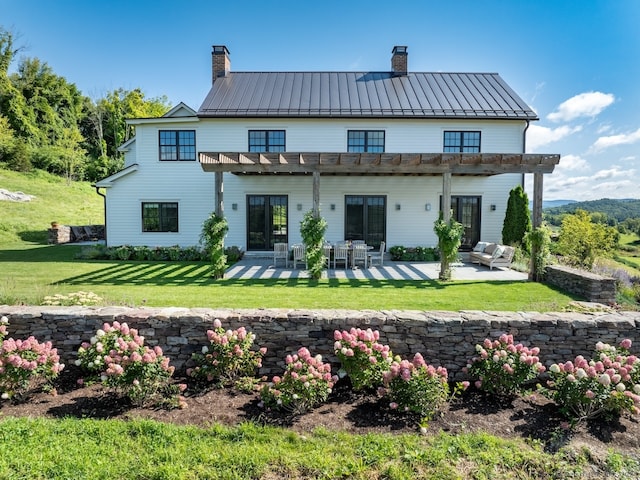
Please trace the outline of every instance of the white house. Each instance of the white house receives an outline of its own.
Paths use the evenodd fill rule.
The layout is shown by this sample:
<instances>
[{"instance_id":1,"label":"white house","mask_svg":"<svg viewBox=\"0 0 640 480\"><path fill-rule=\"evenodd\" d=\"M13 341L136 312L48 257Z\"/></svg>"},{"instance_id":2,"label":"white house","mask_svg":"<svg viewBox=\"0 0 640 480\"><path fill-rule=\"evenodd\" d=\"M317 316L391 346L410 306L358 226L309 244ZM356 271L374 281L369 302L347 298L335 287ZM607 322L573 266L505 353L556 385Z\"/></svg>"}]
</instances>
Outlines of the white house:
<instances>
[{"instance_id":1,"label":"white house","mask_svg":"<svg viewBox=\"0 0 640 480\"><path fill-rule=\"evenodd\" d=\"M225 215L230 228L224 244L248 251L272 251L274 242L301 242L299 227L304 214L313 209L328 221L327 241L364 239L370 245L436 246L437 240L432 228L440 210L451 212L465 227L463 248L470 248L479 240L499 242L510 189L524 181L524 174L534 174L534 224L541 220L542 174L552 172L559 159L559 154L524 154L527 127L537 116L497 73L409 73L407 47L397 46L392 50L391 70L386 72L232 72L228 52L225 46L212 47L212 87L197 112L181 103L161 118L130 119L128 123L135 126L136 136L120 147L125 154L125 169L95 184L105 190L107 245L189 246L197 244L204 219L214 210Z\"/></svg>"}]
</instances>

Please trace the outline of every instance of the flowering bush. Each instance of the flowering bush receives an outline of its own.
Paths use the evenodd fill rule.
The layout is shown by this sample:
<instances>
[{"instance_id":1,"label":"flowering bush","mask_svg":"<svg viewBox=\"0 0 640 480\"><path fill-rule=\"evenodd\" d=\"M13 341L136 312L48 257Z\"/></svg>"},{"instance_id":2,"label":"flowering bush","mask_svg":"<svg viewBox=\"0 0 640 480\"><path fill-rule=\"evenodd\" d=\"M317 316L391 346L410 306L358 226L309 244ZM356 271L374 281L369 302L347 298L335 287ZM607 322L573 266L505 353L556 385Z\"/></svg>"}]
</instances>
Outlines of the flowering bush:
<instances>
[{"instance_id":1,"label":"flowering bush","mask_svg":"<svg viewBox=\"0 0 640 480\"><path fill-rule=\"evenodd\" d=\"M214 330L208 330L207 335L210 345L202 347L202 353L193 353L192 358L196 366L187 370L187 375L197 379L203 379L209 382L217 381L226 384L236 381L240 378L253 376L256 369L262 367L262 358L266 352L266 348L262 348L258 351L251 350L255 339L255 335L247 332L244 327L234 330L224 330L218 318L214 322Z\"/></svg>"},{"instance_id":2,"label":"flowering bush","mask_svg":"<svg viewBox=\"0 0 640 480\"><path fill-rule=\"evenodd\" d=\"M321 355L312 356L307 348L301 347L296 354L286 356L286 369L282 377L274 376L271 382L263 386L260 392L263 407L287 410L295 414L302 413L325 401L332 390L333 386L337 380L337 376L331 376L331 367L329 363L323 363Z\"/></svg>"},{"instance_id":3,"label":"flowering bush","mask_svg":"<svg viewBox=\"0 0 640 480\"><path fill-rule=\"evenodd\" d=\"M32 336L24 340L10 338L6 339L8 321L7 317L3 316L0 319L0 390L2 399L20 399L26 395L28 391L45 382L54 379L64 369L64 364L60 364L57 352L50 342L41 343Z\"/></svg>"},{"instance_id":4,"label":"flowering bush","mask_svg":"<svg viewBox=\"0 0 640 480\"><path fill-rule=\"evenodd\" d=\"M349 376L354 390L360 390L381 385L383 380L383 375L388 369L393 356L389 346L378 343L379 337L379 332L370 329L364 330L352 327L350 331L334 331L334 351L341 363L341 371Z\"/></svg>"},{"instance_id":5,"label":"flowering bush","mask_svg":"<svg viewBox=\"0 0 640 480\"><path fill-rule=\"evenodd\" d=\"M440 367L434 367L426 363L420 353L416 353L412 361L396 359L391 364L389 370L383 375L384 387L379 388L379 394L386 397L390 400L389 408L419 414L424 421L429 420L447 401L449 394L448 376L446 368Z\"/></svg>"},{"instance_id":6,"label":"flowering bush","mask_svg":"<svg viewBox=\"0 0 640 480\"><path fill-rule=\"evenodd\" d=\"M89 342L83 342L79 349L76 364L86 370L92 377L100 379L104 385L120 391L130 398L134 405L152 405L185 406L184 401L178 394L187 387L183 385L171 385L170 380L175 368L169 365L170 359L164 356L161 348L157 346L152 349L144 344L144 337L140 336L136 329L129 328L127 324L115 321L112 325L106 322Z\"/></svg>"},{"instance_id":7,"label":"flowering bush","mask_svg":"<svg viewBox=\"0 0 640 480\"><path fill-rule=\"evenodd\" d=\"M503 334L496 340L485 339L483 344L476 345L477 356L462 370L475 380L475 386L489 393L502 396L508 396L522 393L526 386L526 382L533 380L541 373L545 371L545 367L539 361L539 347L528 348L520 344L514 344L513 335Z\"/></svg>"},{"instance_id":8,"label":"flowering bush","mask_svg":"<svg viewBox=\"0 0 640 480\"><path fill-rule=\"evenodd\" d=\"M103 299L94 293L90 292L78 291L80 292L74 292L67 294L56 294L52 296L45 296L42 302L43 305L54 306L86 306L97 305L103 302Z\"/></svg>"},{"instance_id":9,"label":"flowering bush","mask_svg":"<svg viewBox=\"0 0 640 480\"><path fill-rule=\"evenodd\" d=\"M636 414L640 413L640 358L630 354L631 340L625 339L616 347L600 342L596 343L596 351L593 359L588 360L578 355L574 360L551 365L549 371L550 379L547 383L548 388L539 388L543 394L556 402L565 416L578 420L593 418L602 415L617 415L626 410Z\"/></svg>"}]
</instances>

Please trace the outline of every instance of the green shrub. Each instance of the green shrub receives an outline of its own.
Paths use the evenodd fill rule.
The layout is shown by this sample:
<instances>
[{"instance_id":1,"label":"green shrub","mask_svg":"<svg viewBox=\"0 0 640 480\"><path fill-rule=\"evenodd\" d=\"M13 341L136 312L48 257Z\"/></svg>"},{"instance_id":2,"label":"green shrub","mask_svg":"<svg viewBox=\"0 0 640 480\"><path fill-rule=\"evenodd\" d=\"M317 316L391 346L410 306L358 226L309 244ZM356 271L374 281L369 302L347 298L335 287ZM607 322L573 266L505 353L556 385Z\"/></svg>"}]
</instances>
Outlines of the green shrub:
<instances>
[{"instance_id":1,"label":"green shrub","mask_svg":"<svg viewBox=\"0 0 640 480\"><path fill-rule=\"evenodd\" d=\"M438 261L440 258L438 250L432 247L426 247L422 246L414 247L394 246L389 249L390 256L393 261Z\"/></svg>"}]
</instances>

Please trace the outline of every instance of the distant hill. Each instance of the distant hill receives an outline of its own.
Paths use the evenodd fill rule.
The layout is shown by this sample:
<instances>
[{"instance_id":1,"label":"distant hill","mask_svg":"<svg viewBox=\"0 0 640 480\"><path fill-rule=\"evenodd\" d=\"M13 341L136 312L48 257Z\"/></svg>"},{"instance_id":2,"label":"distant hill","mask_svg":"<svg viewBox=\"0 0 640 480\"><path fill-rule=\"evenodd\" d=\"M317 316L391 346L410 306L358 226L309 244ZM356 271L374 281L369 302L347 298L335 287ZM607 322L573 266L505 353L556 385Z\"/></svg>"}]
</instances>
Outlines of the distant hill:
<instances>
[{"instance_id":1,"label":"distant hill","mask_svg":"<svg viewBox=\"0 0 640 480\"><path fill-rule=\"evenodd\" d=\"M555 216L565 214L572 214L578 209L584 210L588 212L599 212L605 214L610 221L614 219L618 222L621 222L628 218L640 218L640 199L606 199L579 202L571 201L557 200L554 202L564 202L566 203L550 207L543 206L543 211L546 216Z\"/></svg>"}]
</instances>

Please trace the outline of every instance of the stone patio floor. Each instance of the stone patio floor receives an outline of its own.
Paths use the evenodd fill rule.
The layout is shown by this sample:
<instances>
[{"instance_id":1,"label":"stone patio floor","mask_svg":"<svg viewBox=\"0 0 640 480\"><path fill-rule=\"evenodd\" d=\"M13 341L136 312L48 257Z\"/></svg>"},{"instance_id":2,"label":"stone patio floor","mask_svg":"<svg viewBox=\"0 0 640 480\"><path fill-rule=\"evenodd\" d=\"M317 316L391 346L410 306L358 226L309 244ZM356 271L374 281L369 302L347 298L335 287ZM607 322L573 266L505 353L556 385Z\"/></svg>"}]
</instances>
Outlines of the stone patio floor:
<instances>
[{"instance_id":1,"label":"stone patio floor","mask_svg":"<svg viewBox=\"0 0 640 480\"><path fill-rule=\"evenodd\" d=\"M323 272L323 278L338 279L348 279L405 280L433 280L438 279L440 262L407 262L385 261L383 266L375 266L367 268L346 269L342 268L330 269ZM297 269L293 269L290 262L289 268L284 268L281 261L275 266L272 258L264 258L245 256L242 260L231 266L225 273L225 279L276 279L309 278L308 272L299 264ZM473 280L520 281L527 280L529 274L505 268L495 268L491 270L485 266L468 263L454 264L452 275L454 280Z\"/></svg>"}]
</instances>

